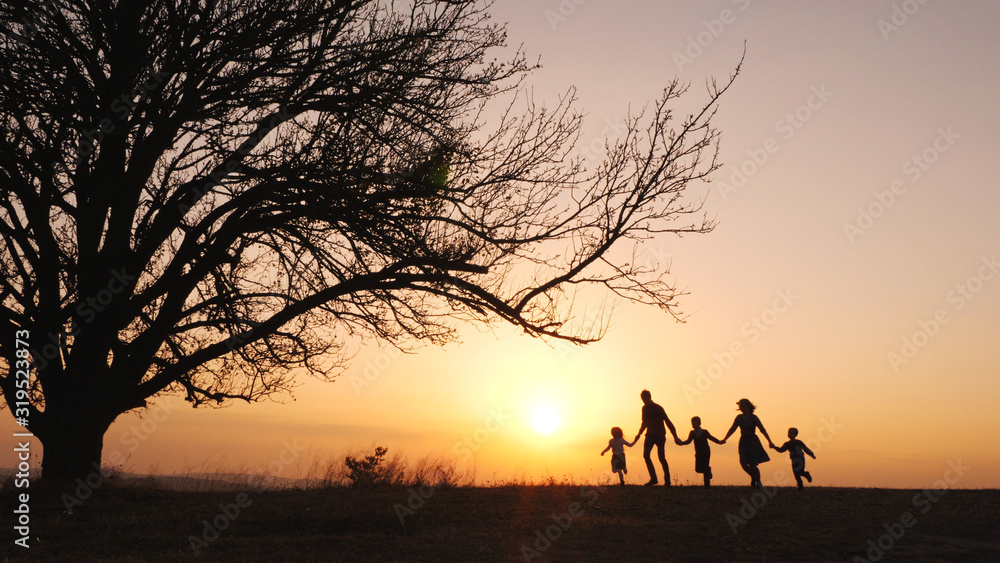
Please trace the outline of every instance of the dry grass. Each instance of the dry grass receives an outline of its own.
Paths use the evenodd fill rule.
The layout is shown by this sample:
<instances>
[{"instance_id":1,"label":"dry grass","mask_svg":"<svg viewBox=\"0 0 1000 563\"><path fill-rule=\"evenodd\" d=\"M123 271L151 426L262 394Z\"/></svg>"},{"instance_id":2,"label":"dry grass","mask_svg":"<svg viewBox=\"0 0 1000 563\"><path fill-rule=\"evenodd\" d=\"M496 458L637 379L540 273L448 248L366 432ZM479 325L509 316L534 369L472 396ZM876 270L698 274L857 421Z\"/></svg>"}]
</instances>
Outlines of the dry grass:
<instances>
[{"instance_id":1,"label":"dry grass","mask_svg":"<svg viewBox=\"0 0 1000 563\"><path fill-rule=\"evenodd\" d=\"M135 487L106 486L67 516L58 492L32 491L31 553L13 547L10 527L5 528L0 555L14 561L385 561L516 561L656 561L851 561L864 556L870 540L876 541L907 511L917 520L879 561L1000 561L1000 490L949 491L923 515L912 503L918 491L832 488L777 489L745 524L733 526L730 518L755 499L750 489L730 487L675 487L671 488L501 485L488 487L414 485L358 488L336 486L308 489L189 492ZM217 538L200 545L200 556L191 548L191 537L202 538L212 522L221 523ZM248 503L231 520L224 517L242 496ZM4 492L1 510L11 515L14 497ZM557 540L539 540L546 532Z\"/></svg>"},{"instance_id":2,"label":"dry grass","mask_svg":"<svg viewBox=\"0 0 1000 563\"><path fill-rule=\"evenodd\" d=\"M1 529L0 557L6 561L296 561L732 561L1000 561L1000 490L955 490L936 494L905 490L824 488L755 490L739 487L672 486L647 488L581 484L572 476L486 480L487 487L477 487L475 470L460 472L443 456L429 456L411 462L396 454L382 459L378 486L352 486L343 456L314 453L300 457L291 477L279 478L243 469L226 471L223 459L175 475L135 476L117 468L98 489L67 512L66 500L73 490L31 488L31 549L16 548L11 525ZM12 516L16 492L7 486L0 495L0 511ZM372 452L361 448L347 454L358 458Z\"/></svg>"}]
</instances>

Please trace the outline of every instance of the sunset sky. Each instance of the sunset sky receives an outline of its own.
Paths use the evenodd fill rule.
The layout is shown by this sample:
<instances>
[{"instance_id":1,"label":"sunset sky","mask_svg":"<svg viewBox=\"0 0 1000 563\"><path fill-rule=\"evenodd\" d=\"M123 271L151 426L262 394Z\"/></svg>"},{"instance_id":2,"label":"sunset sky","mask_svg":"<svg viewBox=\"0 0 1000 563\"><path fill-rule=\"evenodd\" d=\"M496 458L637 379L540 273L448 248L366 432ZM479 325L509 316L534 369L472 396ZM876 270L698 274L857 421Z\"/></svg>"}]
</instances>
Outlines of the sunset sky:
<instances>
[{"instance_id":1,"label":"sunset sky","mask_svg":"<svg viewBox=\"0 0 1000 563\"><path fill-rule=\"evenodd\" d=\"M739 398L750 398L775 443L794 425L819 458L806 463L819 486L928 488L951 467L965 467L956 487L1000 487L1000 404L1000 191L995 168L1000 147L999 4L987 0L942 2L852 0L842 2L498 0L491 13L508 26L511 49L523 43L530 59L540 55L542 67L530 77L535 100L552 103L572 85L587 116L581 147L617 133L628 111L652 102L675 75L692 84L682 104L703 103L706 78L727 79L747 46L742 73L721 101L715 124L721 130L721 168L710 183L690 186L720 224L711 234L649 241L641 259L671 266L671 273L690 294L681 298L685 324L654 309L622 302L615 304L610 329L602 342L581 348L533 339L510 327L463 327L461 344L425 346L407 355L373 341L354 343L357 354L343 377L331 384L303 378L292 401L194 410L179 399L163 401L143 418L122 415L106 436L104 456L121 452L130 471L168 473L225 468L260 470L280 457L289 443L306 449L282 467L283 476L302 476L311 460L383 446L412 460L435 455L471 470L481 484L522 477L537 481L568 476L580 483L610 479L609 458L599 456L616 425L631 439L640 426L640 390L649 389L685 437L695 414L719 438L730 428ZM736 435L725 446L712 446L715 484L748 484L737 462ZM672 477L696 483L693 448L667 445ZM646 482L640 442L627 453L630 483ZM774 452L761 468L765 485L789 467L788 457ZM596 314L603 304L597 301L579 310ZM2 427L12 433L16 425L5 413Z\"/></svg>"}]
</instances>

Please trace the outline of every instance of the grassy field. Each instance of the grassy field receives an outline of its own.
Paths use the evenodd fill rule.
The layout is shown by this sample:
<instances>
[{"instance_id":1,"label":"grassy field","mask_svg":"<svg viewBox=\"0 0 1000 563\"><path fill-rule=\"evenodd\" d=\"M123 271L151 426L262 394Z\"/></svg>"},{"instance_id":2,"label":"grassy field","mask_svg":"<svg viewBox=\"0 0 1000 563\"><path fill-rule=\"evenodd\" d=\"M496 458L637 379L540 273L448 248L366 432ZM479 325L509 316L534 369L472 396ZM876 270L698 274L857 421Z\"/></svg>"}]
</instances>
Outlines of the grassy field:
<instances>
[{"instance_id":1,"label":"grassy field","mask_svg":"<svg viewBox=\"0 0 1000 563\"><path fill-rule=\"evenodd\" d=\"M3 561L298 561L771 561L1000 561L1000 490L915 491L909 490L820 488L774 488L756 492L748 488L542 486L417 488L388 487L194 493L105 485L67 514L61 495L32 490L30 513L30 549L17 548L12 524L1 527ZM5 523L12 522L17 500L9 490L0 496Z\"/></svg>"}]
</instances>

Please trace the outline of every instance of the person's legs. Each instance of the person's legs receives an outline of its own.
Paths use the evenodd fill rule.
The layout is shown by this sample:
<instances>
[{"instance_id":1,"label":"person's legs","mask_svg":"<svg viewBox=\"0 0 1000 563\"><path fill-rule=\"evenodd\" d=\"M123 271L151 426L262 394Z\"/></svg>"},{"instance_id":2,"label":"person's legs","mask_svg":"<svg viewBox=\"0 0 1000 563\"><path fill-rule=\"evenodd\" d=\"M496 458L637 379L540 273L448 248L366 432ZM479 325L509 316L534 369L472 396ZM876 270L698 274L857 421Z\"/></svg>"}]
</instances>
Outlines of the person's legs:
<instances>
[{"instance_id":1,"label":"person's legs","mask_svg":"<svg viewBox=\"0 0 1000 563\"><path fill-rule=\"evenodd\" d=\"M704 487L706 488L710 488L711 473L710 469L708 472L704 473Z\"/></svg>"},{"instance_id":2,"label":"person's legs","mask_svg":"<svg viewBox=\"0 0 1000 563\"><path fill-rule=\"evenodd\" d=\"M802 484L801 480L804 476L809 482L813 482L811 476L805 469L805 459L797 460L793 460L793 472L796 478L800 488L802 488Z\"/></svg>"},{"instance_id":3,"label":"person's legs","mask_svg":"<svg viewBox=\"0 0 1000 563\"><path fill-rule=\"evenodd\" d=\"M751 477L751 487L755 487L760 486L760 472L755 464L749 464L741 463L741 466L746 473Z\"/></svg>"},{"instance_id":4,"label":"person's legs","mask_svg":"<svg viewBox=\"0 0 1000 563\"><path fill-rule=\"evenodd\" d=\"M664 486L670 486L671 484L669 468L667 461L665 458L665 437L656 442L658 459L663 469L664 477Z\"/></svg>"},{"instance_id":5,"label":"person's legs","mask_svg":"<svg viewBox=\"0 0 1000 563\"><path fill-rule=\"evenodd\" d=\"M654 466L650 455L656 440L651 440L647 433L647 435L644 440L643 449L643 456L650 478L649 482L646 484L656 484L658 481Z\"/></svg>"}]
</instances>

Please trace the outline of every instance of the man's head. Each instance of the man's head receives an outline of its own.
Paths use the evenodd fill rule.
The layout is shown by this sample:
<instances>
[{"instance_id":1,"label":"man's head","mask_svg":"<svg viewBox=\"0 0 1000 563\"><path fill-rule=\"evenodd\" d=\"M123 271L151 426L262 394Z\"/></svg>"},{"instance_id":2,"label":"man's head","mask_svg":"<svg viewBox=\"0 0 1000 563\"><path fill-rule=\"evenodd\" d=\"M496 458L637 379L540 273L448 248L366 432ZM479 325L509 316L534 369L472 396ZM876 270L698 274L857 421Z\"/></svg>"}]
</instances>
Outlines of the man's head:
<instances>
[{"instance_id":1,"label":"man's head","mask_svg":"<svg viewBox=\"0 0 1000 563\"><path fill-rule=\"evenodd\" d=\"M644 389L640 394L640 397L645 405L651 403L651 395L650 391Z\"/></svg>"}]
</instances>

